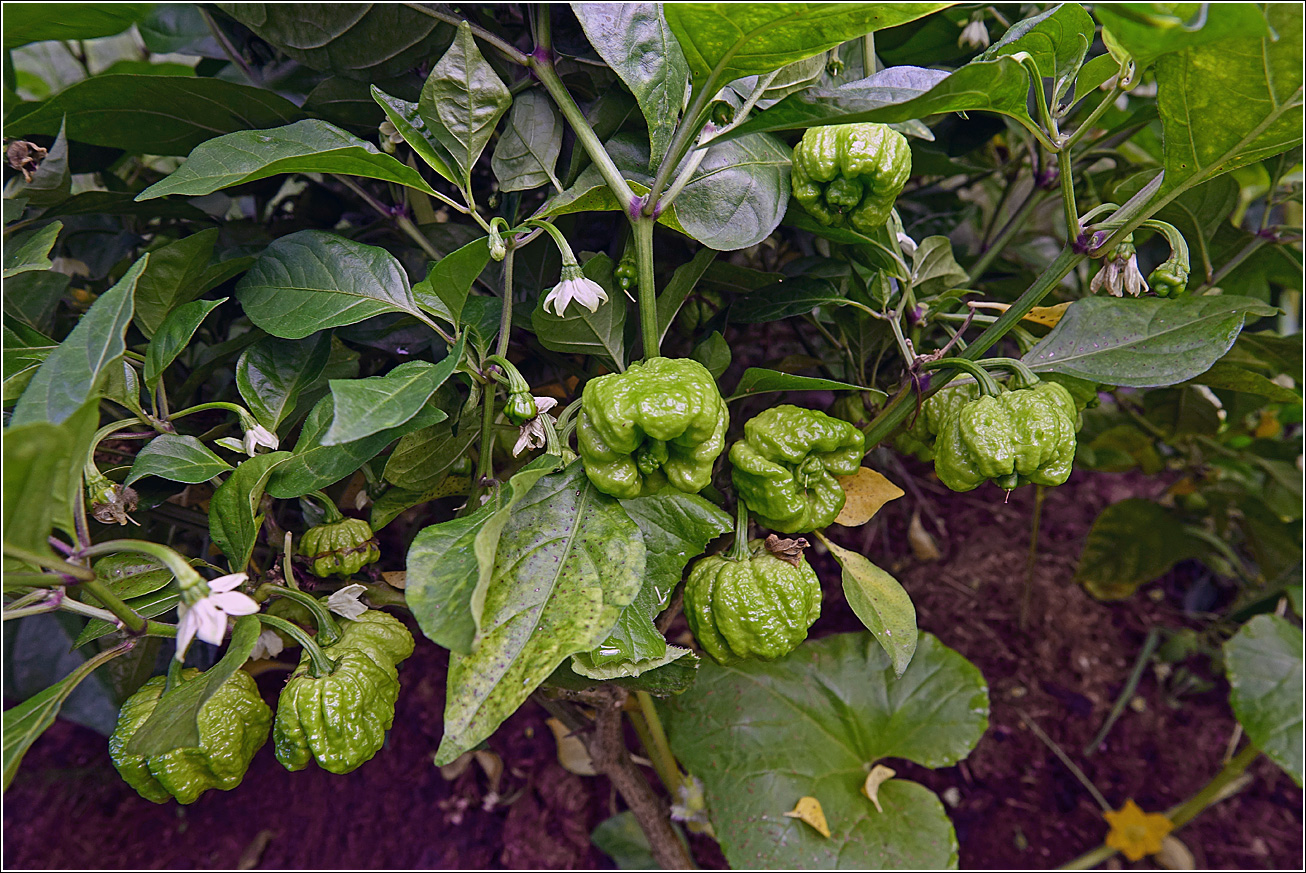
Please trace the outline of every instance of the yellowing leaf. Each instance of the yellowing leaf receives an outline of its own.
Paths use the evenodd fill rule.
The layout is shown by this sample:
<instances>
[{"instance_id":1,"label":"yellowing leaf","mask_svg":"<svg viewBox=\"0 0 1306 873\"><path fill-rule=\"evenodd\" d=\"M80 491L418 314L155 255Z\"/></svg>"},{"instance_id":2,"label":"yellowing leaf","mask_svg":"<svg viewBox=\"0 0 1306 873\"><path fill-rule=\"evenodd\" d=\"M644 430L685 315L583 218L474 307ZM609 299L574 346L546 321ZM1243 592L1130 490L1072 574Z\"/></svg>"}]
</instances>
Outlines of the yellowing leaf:
<instances>
[{"instance_id":1,"label":"yellowing leaf","mask_svg":"<svg viewBox=\"0 0 1306 873\"><path fill-rule=\"evenodd\" d=\"M883 813L883 809L878 799L878 789L885 782L891 779L896 775L896 771L884 765L878 764L869 771L862 788L862 792L875 806L878 811Z\"/></svg>"},{"instance_id":2,"label":"yellowing leaf","mask_svg":"<svg viewBox=\"0 0 1306 873\"><path fill-rule=\"evenodd\" d=\"M800 819L828 839L831 835L820 803L816 798L809 796L801 797L793 810L783 814L787 817Z\"/></svg>"},{"instance_id":3,"label":"yellowing leaf","mask_svg":"<svg viewBox=\"0 0 1306 873\"><path fill-rule=\"evenodd\" d=\"M1048 327L1055 327L1071 303L1067 302L1050 306L1034 306L1022 319L1027 320ZM1010 308L1009 304L999 303L974 304L976 308L981 308L1005 311Z\"/></svg>"},{"instance_id":4,"label":"yellowing leaf","mask_svg":"<svg viewBox=\"0 0 1306 873\"><path fill-rule=\"evenodd\" d=\"M880 510L885 503L903 496L904 492L880 473L866 467L860 467L856 473L850 476L835 477L847 496L843 508L834 522L846 526L858 526L866 523Z\"/></svg>"},{"instance_id":5,"label":"yellowing leaf","mask_svg":"<svg viewBox=\"0 0 1306 873\"><path fill-rule=\"evenodd\" d=\"M920 519L919 509L913 514L908 531L908 541L917 560L923 562L939 561L943 556L933 537L925 528Z\"/></svg>"},{"instance_id":6,"label":"yellowing leaf","mask_svg":"<svg viewBox=\"0 0 1306 873\"><path fill-rule=\"evenodd\" d=\"M584 776L593 776L597 774L587 749L579 737L574 734L557 718L549 718L545 722L554 735L558 750L557 754L560 765L569 772Z\"/></svg>"},{"instance_id":7,"label":"yellowing leaf","mask_svg":"<svg viewBox=\"0 0 1306 873\"><path fill-rule=\"evenodd\" d=\"M1104 812L1104 817L1110 825L1110 830L1105 840L1106 845L1120 851L1131 861L1138 861L1147 856L1161 851L1164 839L1175 826L1165 815L1158 813L1146 813L1130 798L1120 810Z\"/></svg>"}]
</instances>

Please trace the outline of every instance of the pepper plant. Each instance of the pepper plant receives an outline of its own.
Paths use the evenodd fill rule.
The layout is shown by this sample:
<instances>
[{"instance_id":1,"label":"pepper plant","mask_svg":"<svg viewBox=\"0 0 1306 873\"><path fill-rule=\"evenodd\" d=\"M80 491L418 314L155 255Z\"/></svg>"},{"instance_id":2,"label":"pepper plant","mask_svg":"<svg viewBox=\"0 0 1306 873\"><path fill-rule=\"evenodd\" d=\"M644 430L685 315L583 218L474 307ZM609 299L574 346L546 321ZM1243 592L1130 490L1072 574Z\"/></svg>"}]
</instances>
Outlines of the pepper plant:
<instances>
[{"instance_id":1,"label":"pepper plant","mask_svg":"<svg viewBox=\"0 0 1306 873\"><path fill-rule=\"evenodd\" d=\"M900 491L884 474L929 476L984 500L1065 483L1074 463L1105 470L1183 456L1194 518L1157 503L1090 536L1080 583L1121 598L1180 559L1198 560L1246 589L1223 628L1236 710L1250 743L1216 779L1228 781L1262 750L1301 781L1301 691L1272 690L1273 674L1301 668L1301 629L1273 609L1286 594L1300 608L1300 416L1302 10L1295 4L956 5L952 4L221 4L80 4L55 21L34 4L5 10L4 620L76 615L81 666L4 714L4 783L80 682L114 660L113 762L131 786L158 803L234 788L269 733L283 766L349 773L383 751L416 633L450 653L439 766L480 748L520 706L541 704L582 739L665 867L693 866L679 827L716 837L732 865L944 868L957 863L957 839L939 798L878 762L901 757L935 769L963 760L987 728L987 684L976 668L918 625L909 594L874 559L839 543ZM302 650L271 712L242 666L289 648ZM844 597L867 631L807 640L824 595ZM1135 541L1157 512L1179 533L1156 550ZM1192 431L1193 396L1228 414ZM1149 569L1123 568L1120 557L1147 553ZM653 763L653 783L632 762L637 750ZM643 749L627 747L622 722L630 720Z\"/></svg>"}]
</instances>

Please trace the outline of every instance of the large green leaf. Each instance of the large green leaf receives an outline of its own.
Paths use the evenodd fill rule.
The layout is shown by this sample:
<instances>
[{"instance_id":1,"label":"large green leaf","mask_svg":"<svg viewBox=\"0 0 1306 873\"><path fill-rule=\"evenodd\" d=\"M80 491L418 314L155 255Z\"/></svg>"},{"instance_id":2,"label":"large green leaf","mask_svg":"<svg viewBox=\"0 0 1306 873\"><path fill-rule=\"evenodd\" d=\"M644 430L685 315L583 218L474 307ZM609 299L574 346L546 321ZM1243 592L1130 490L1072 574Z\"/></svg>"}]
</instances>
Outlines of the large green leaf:
<instances>
[{"instance_id":1,"label":"large green leaf","mask_svg":"<svg viewBox=\"0 0 1306 873\"><path fill-rule=\"evenodd\" d=\"M369 82L375 82L399 75L425 62L449 42L450 26L416 9L397 3L298 4L272 3L221 3L220 8L291 58L313 69Z\"/></svg>"},{"instance_id":2,"label":"large green leaf","mask_svg":"<svg viewBox=\"0 0 1306 873\"><path fill-rule=\"evenodd\" d=\"M65 132L66 120L61 125L58 135L34 174L31 180L17 187L9 196L23 196L29 205L39 207L49 207L68 198L71 187L71 175L68 156L68 146ZM42 213L43 218L53 217L46 213Z\"/></svg>"},{"instance_id":3,"label":"large green leaf","mask_svg":"<svg viewBox=\"0 0 1306 873\"><path fill-rule=\"evenodd\" d=\"M729 320L735 323L764 323L782 320L796 315L808 313L822 305L843 305L847 303L845 295L829 280L813 276L801 275L791 279L787 279L736 300L730 309Z\"/></svg>"},{"instance_id":4,"label":"large green leaf","mask_svg":"<svg viewBox=\"0 0 1306 873\"><path fill-rule=\"evenodd\" d=\"M1141 498L1131 498L1109 505L1096 519L1085 541L1074 579L1099 600L1114 600L1128 598L1141 586L1159 577L1179 561L1202 554L1202 545L1185 533L1181 521L1170 512L1153 501Z\"/></svg>"},{"instance_id":5,"label":"large green leaf","mask_svg":"<svg viewBox=\"0 0 1306 873\"><path fill-rule=\"evenodd\" d=\"M252 321L270 334L285 339L301 339L320 330L351 324L388 312L404 312L425 319L413 297L405 271L393 255L383 249L359 243L324 231L306 230L282 237L267 247L237 285L237 296Z\"/></svg>"},{"instance_id":6,"label":"large green leaf","mask_svg":"<svg viewBox=\"0 0 1306 873\"><path fill-rule=\"evenodd\" d=\"M488 236L473 241L450 253L432 265L425 279L413 287L414 299L427 311L454 324L459 324L464 306L471 288L489 262Z\"/></svg>"},{"instance_id":7,"label":"large green leaf","mask_svg":"<svg viewBox=\"0 0 1306 873\"><path fill-rule=\"evenodd\" d=\"M193 483L205 482L233 468L206 447L196 437L176 434L161 434L150 441L138 452L124 484L130 484L148 475L154 475L174 482Z\"/></svg>"},{"instance_id":8,"label":"large green leaf","mask_svg":"<svg viewBox=\"0 0 1306 873\"><path fill-rule=\"evenodd\" d=\"M571 7L595 51L622 80L634 96L646 120L650 138L651 162L656 165L661 163L685 104L689 70L682 52L663 15L663 3L571 3Z\"/></svg>"},{"instance_id":9,"label":"large green leaf","mask_svg":"<svg viewBox=\"0 0 1306 873\"><path fill-rule=\"evenodd\" d=\"M587 261L583 268L584 275L604 288L608 298L593 312L576 302L568 306L561 317L544 308L547 294L541 294L531 315L531 323L540 342L544 347L553 351L594 355L620 371L625 369L624 327L627 313L626 299L622 294L614 292L613 274L614 264L606 254L599 254Z\"/></svg>"},{"instance_id":10,"label":"large green leaf","mask_svg":"<svg viewBox=\"0 0 1306 873\"><path fill-rule=\"evenodd\" d=\"M1094 12L1116 44L1128 51L1141 72L1162 55L1225 40L1243 38L1259 39L1267 34L1266 14L1255 4L1246 3L1170 4L1142 3L1103 3L1094 5Z\"/></svg>"},{"instance_id":11,"label":"large green leaf","mask_svg":"<svg viewBox=\"0 0 1306 873\"><path fill-rule=\"evenodd\" d=\"M125 351L124 337L133 313L133 296L137 280L147 265L150 255L144 255L134 263L114 286L99 297L68 336L45 360L33 377L14 410L11 426L37 421L62 422L82 406L95 391L102 375Z\"/></svg>"},{"instance_id":12,"label":"large green leaf","mask_svg":"<svg viewBox=\"0 0 1306 873\"><path fill-rule=\"evenodd\" d=\"M706 156L675 202L677 217L685 232L705 245L720 251L732 251L760 243L774 231L784 217L790 196L790 149L770 135L751 135L717 144L708 149Z\"/></svg>"},{"instance_id":13,"label":"large green leaf","mask_svg":"<svg viewBox=\"0 0 1306 873\"><path fill-rule=\"evenodd\" d=\"M739 869L938 869L957 865L957 842L942 803L926 787L904 779L893 779L878 788L879 811L861 790L871 765L884 758L905 758L932 769L952 765L969 754L987 727L988 698L985 680L972 664L928 634L922 633L915 658L902 677L895 678L888 656L869 634L840 634L802 645L790 655L772 663L748 661L728 668L705 662L693 687L664 705L671 748L686 768L703 782L714 828L729 863ZM820 801L832 835L828 840L806 824L783 815L806 795Z\"/></svg>"},{"instance_id":14,"label":"large green leaf","mask_svg":"<svg viewBox=\"0 0 1306 873\"><path fill-rule=\"evenodd\" d=\"M1029 54L1043 77L1051 78L1053 82L1052 102L1059 103L1074 82L1095 35L1095 26L1093 20L1078 3L1062 3L1040 14L1016 23L980 57L985 60L1025 52Z\"/></svg>"},{"instance_id":15,"label":"large green leaf","mask_svg":"<svg viewBox=\"0 0 1306 873\"><path fill-rule=\"evenodd\" d=\"M1248 621L1224 647L1224 656L1231 688L1231 704L1250 741L1288 772L1300 787L1303 781L1303 634L1300 628L1277 616L1259 615Z\"/></svg>"},{"instance_id":16,"label":"large green leaf","mask_svg":"<svg viewBox=\"0 0 1306 873\"><path fill-rule=\"evenodd\" d=\"M72 439L66 428L47 422L38 421L23 425L11 426L5 429L3 441L3 490L4 542L40 554L51 554L48 538L54 521L55 504L48 498L68 469L82 464L80 459L74 463L70 455Z\"/></svg>"},{"instance_id":17,"label":"large green leaf","mask_svg":"<svg viewBox=\"0 0 1306 873\"><path fill-rule=\"evenodd\" d=\"M218 228L208 228L164 245L151 251L149 264L138 281L134 297L135 302L134 321L145 337L152 337L173 309L195 299L206 290L204 281L219 233Z\"/></svg>"},{"instance_id":18,"label":"large green leaf","mask_svg":"<svg viewBox=\"0 0 1306 873\"><path fill-rule=\"evenodd\" d=\"M480 409L475 409L458 420L452 418L408 434L402 438L387 459L384 474L385 481L410 491L425 492L437 487L458 459L464 456L471 445L479 438L481 418Z\"/></svg>"},{"instance_id":19,"label":"large green leaf","mask_svg":"<svg viewBox=\"0 0 1306 873\"><path fill-rule=\"evenodd\" d=\"M916 651L918 638L915 608L910 597L895 578L859 553L843 548L821 536L821 540L842 567L842 589L848 603L863 624L874 636L889 656L896 676L901 676L911 662Z\"/></svg>"},{"instance_id":20,"label":"large green leaf","mask_svg":"<svg viewBox=\"0 0 1306 873\"><path fill-rule=\"evenodd\" d=\"M759 394L787 391L842 391L849 390L862 391L881 404L888 396L877 389L866 389L854 384L832 380L791 374L762 368L750 368L742 375L732 399Z\"/></svg>"},{"instance_id":21,"label":"large green leaf","mask_svg":"<svg viewBox=\"0 0 1306 873\"><path fill-rule=\"evenodd\" d=\"M710 89L747 75L762 75L875 31L912 21L951 4L945 3L846 4L830 3L711 4L707 3L677 3L664 6L664 15L683 52L698 89Z\"/></svg>"},{"instance_id":22,"label":"large green leaf","mask_svg":"<svg viewBox=\"0 0 1306 873\"><path fill-rule=\"evenodd\" d=\"M261 425L274 432L294 410L301 392L318 380L327 364L332 349L332 335L324 331L296 341L288 341L273 337L260 340L242 353L236 366L236 385L251 412Z\"/></svg>"},{"instance_id":23,"label":"large green leaf","mask_svg":"<svg viewBox=\"0 0 1306 873\"><path fill-rule=\"evenodd\" d=\"M196 300L177 307L163 320L148 346L142 375L147 386L153 391L167 367L185 350L199 326L211 311L229 298L221 298L217 300Z\"/></svg>"},{"instance_id":24,"label":"large green leaf","mask_svg":"<svg viewBox=\"0 0 1306 873\"><path fill-rule=\"evenodd\" d=\"M43 271L34 270L23 272L4 281L3 310L5 314L42 333L48 334L53 331L55 314L71 280L69 274L48 270ZM5 343L5 349L13 348L11 343Z\"/></svg>"},{"instance_id":25,"label":"large green leaf","mask_svg":"<svg viewBox=\"0 0 1306 873\"><path fill-rule=\"evenodd\" d=\"M63 227L61 222L56 221L42 227L16 234L5 242L3 249L3 269L2 278L9 279L22 273L34 271L48 271L52 265L49 255Z\"/></svg>"},{"instance_id":26,"label":"large green leaf","mask_svg":"<svg viewBox=\"0 0 1306 873\"><path fill-rule=\"evenodd\" d=\"M269 130L249 130L214 138L196 147L184 164L175 172L138 195L136 200L147 200L174 194L201 196L220 189L285 173L336 173L375 179L399 184L433 195L433 191L416 170L381 152L373 145L321 120L309 119Z\"/></svg>"},{"instance_id":27,"label":"large green leaf","mask_svg":"<svg viewBox=\"0 0 1306 873\"><path fill-rule=\"evenodd\" d=\"M1135 387L1154 387L1170 385L1190 379L1206 371L1231 348L1247 316L1266 316L1277 310L1251 298L1220 295L1172 299L1091 297L1073 301L1054 329L1022 358L1036 372L1058 373L1104 384Z\"/></svg>"},{"instance_id":28,"label":"large green leaf","mask_svg":"<svg viewBox=\"0 0 1306 873\"><path fill-rule=\"evenodd\" d=\"M554 173L562 144L562 119L549 97L542 92L533 90L523 94L514 101L506 123L492 156L491 165L502 191L526 191L551 183L560 191L563 186Z\"/></svg>"},{"instance_id":29,"label":"large green leaf","mask_svg":"<svg viewBox=\"0 0 1306 873\"><path fill-rule=\"evenodd\" d=\"M471 655L451 654L443 737L435 759L442 766L488 737L570 654L591 649L609 634L622 609L634 599L644 576L645 551L640 530L613 499L595 490L578 462L565 471L541 479L517 505L499 537L493 571L481 614L479 643Z\"/></svg>"},{"instance_id":30,"label":"large green leaf","mask_svg":"<svg viewBox=\"0 0 1306 873\"><path fill-rule=\"evenodd\" d=\"M1163 125L1165 175L1161 192L1174 194L1203 180L1286 151L1303 143L1303 7L1294 3L1275 3L1268 6L1267 17L1277 36L1218 41L1162 56L1157 63L1157 105Z\"/></svg>"},{"instance_id":31,"label":"large green leaf","mask_svg":"<svg viewBox=\"0 0 1306 873\"><path fill-rule=\"evenodd\" d=\"M8 113L4 126L6 136L56 135L66 115L69 140L125 150L134 154L185 155L213 136L243 130L259 130L286 124L303 117L297 106L270 90L214 78L107 74L95 76L74 84L43 103L26 104Z\"/></svg>"},{"instance_id":32,"label":"large green leaf","mask_svg":"<svg viewBox=\"0 0 1306 873\"><path fill-rule=\"evenodd\" d=\"M422 90L418 110L430 133L452 157L460 173L460 180L465 190L471 189L471 170L487 144L499 119L512 102L512 95L477 47L469 25L464 22L446 53L432 70Z\"/></svg>"},{"instance_id":33,"label":"large green leaf","mask_svg":"<svg viewBox=\"0 0 1306 873\"><path fill-rule=\"evenodd\" d=\"M332 423L322 441L322 445L329 446L353 442L380 431L398 427L413 418L448 378L462 359L465 333L438 365L416 360L400 364L384 375L364 379L330 380L334 411Z\"/></svg>"},{"instance_id":34,"label":"large green leaf","mask_svg":"<svg viewBox=\"0 0 1306 873\"><path fill-rule=\"evenodd\" d=\"M268 480L277 465L291 457L289 452L279 451L253 457L241 463L231 475L215 490L210 502L209 515L209 527L210 537L228 559L232 572L242 572L248 563L257 540L262 518L260 506Z\"/></svg>"},{"instance_id":35,"label":"large green leaf","mask_svg":"<svg viewBox=\"0 0 1306 873\"><path fill-rule=\"evenodd\" d=\"M75 3L61 4L56 15L47 3L14 3L6 5L3 43L6 51L30 43L51 40L87 40L119 34L147 16L157 4L151 3Z\"/></svg>"}]
</instances>

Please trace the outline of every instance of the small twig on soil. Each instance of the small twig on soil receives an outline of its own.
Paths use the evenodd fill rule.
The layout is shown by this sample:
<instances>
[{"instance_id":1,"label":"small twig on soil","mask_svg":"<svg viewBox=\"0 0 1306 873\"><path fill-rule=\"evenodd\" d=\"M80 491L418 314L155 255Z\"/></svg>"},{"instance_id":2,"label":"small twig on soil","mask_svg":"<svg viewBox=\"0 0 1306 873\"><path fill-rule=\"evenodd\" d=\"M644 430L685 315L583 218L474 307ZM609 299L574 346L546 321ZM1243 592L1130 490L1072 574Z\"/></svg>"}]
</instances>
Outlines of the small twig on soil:
<instances>
[{"instance_id":1,"label":"small twig on soil","mask_svg":"<svg viewBox=\"0 0 1306 873\"><path fill-rule=\"evenodd\" d=\"M1038 555L1038 538L1041 521L1041 515L1045 494L1045 486L1037 484L1031 523L1030 543L1028 553L1024 586L1022 594L1019 618L1019 626L1022 631L1026 630L1035 569Z\"/></svg>"},{"instance_id":2,"label":"small twig on soil","mask_svg":"<svg viewBox=\"0 0 1306 873\"><path fill-rule=\"evenodd\" d=\"M1153 627L1149 631L1130 676L1097 735L1085 746L1083 753L1085 757L1091 756L1104 740L1134 694L1144 671L1159 643L1160 633L1159 628Z\"/></svg>"},{"instance_id":3,"label":"small twig on soil","mask_svg":"<svg viewBox=\"0 0 1306 873\"><path fill-rule=\"evenodd\" d=\"M1084 786L1104 811L1110 811L1114 809L1101 793L1083 772L1055 742L1030 718L1022 711L1016 710L1021 719L1030 729L1058 758Z\"/></svg>"}]
</instances>

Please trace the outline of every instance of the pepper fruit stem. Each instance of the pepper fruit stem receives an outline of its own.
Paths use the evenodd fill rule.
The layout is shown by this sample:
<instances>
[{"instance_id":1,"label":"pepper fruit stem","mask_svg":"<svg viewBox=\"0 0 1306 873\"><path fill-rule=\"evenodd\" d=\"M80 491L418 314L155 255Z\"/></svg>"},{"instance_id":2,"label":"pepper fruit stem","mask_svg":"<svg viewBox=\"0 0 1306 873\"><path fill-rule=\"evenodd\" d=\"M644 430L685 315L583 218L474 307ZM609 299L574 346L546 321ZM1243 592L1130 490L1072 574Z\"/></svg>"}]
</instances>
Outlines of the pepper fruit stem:
<instances>
[{"instance_id":1,"label":"pepper fruit stem","mask_svg":"<svg viewBox=\"0 0 1306 873\"><path fill-rule=\"evenodd\" d=\"M265 614L258 614L259 621L266 625L289 635L297 641L310 656L309 677L318 678L329 675L335 671L336 665L325 653L322 647L308 634L301 628L294 624L278 617Z\"/></svg>"},{"instance_id":2,"label":"pepper fruit stem","mask_svg":"<svg viewBox=\"0 0 1306 873\"><path fill-rule=\"evenodd\" d=\"M992 376L977 363L964 358L956 357L950 357L920 364L920 370L931 370L948 368L960 370L974 377L979 386L981 393L987 395L995 395L999 392L999 388Z\"/></svg>"},{"instance_id":3,"label":"pepper fruit stem","mask_svg":"<svg viewBox=\"0 0 1306 873\"><path fill-rule=\"evenodd\" d=\"M747 560L749 556L748 541L748 511L746 503L742 497L737 499L736 522L734 533L734 542L728 557L732 560L739 561Z\"/></svg>"},{"instance_id":4,"label":"pepper fruit stem","mask_svg":"<svg viewBox=\"0 0 1306 873\"><path fill-rule=\"evenodd\" d=\"M256 593L268 596L281 596L298 603L308 609L313 616L317 629L317 638L322 646L331 646L340 640L340 629L327 608L316 598L302 591L285 587L266 584L261 585Z\"/></svg>"}]
</instances>

